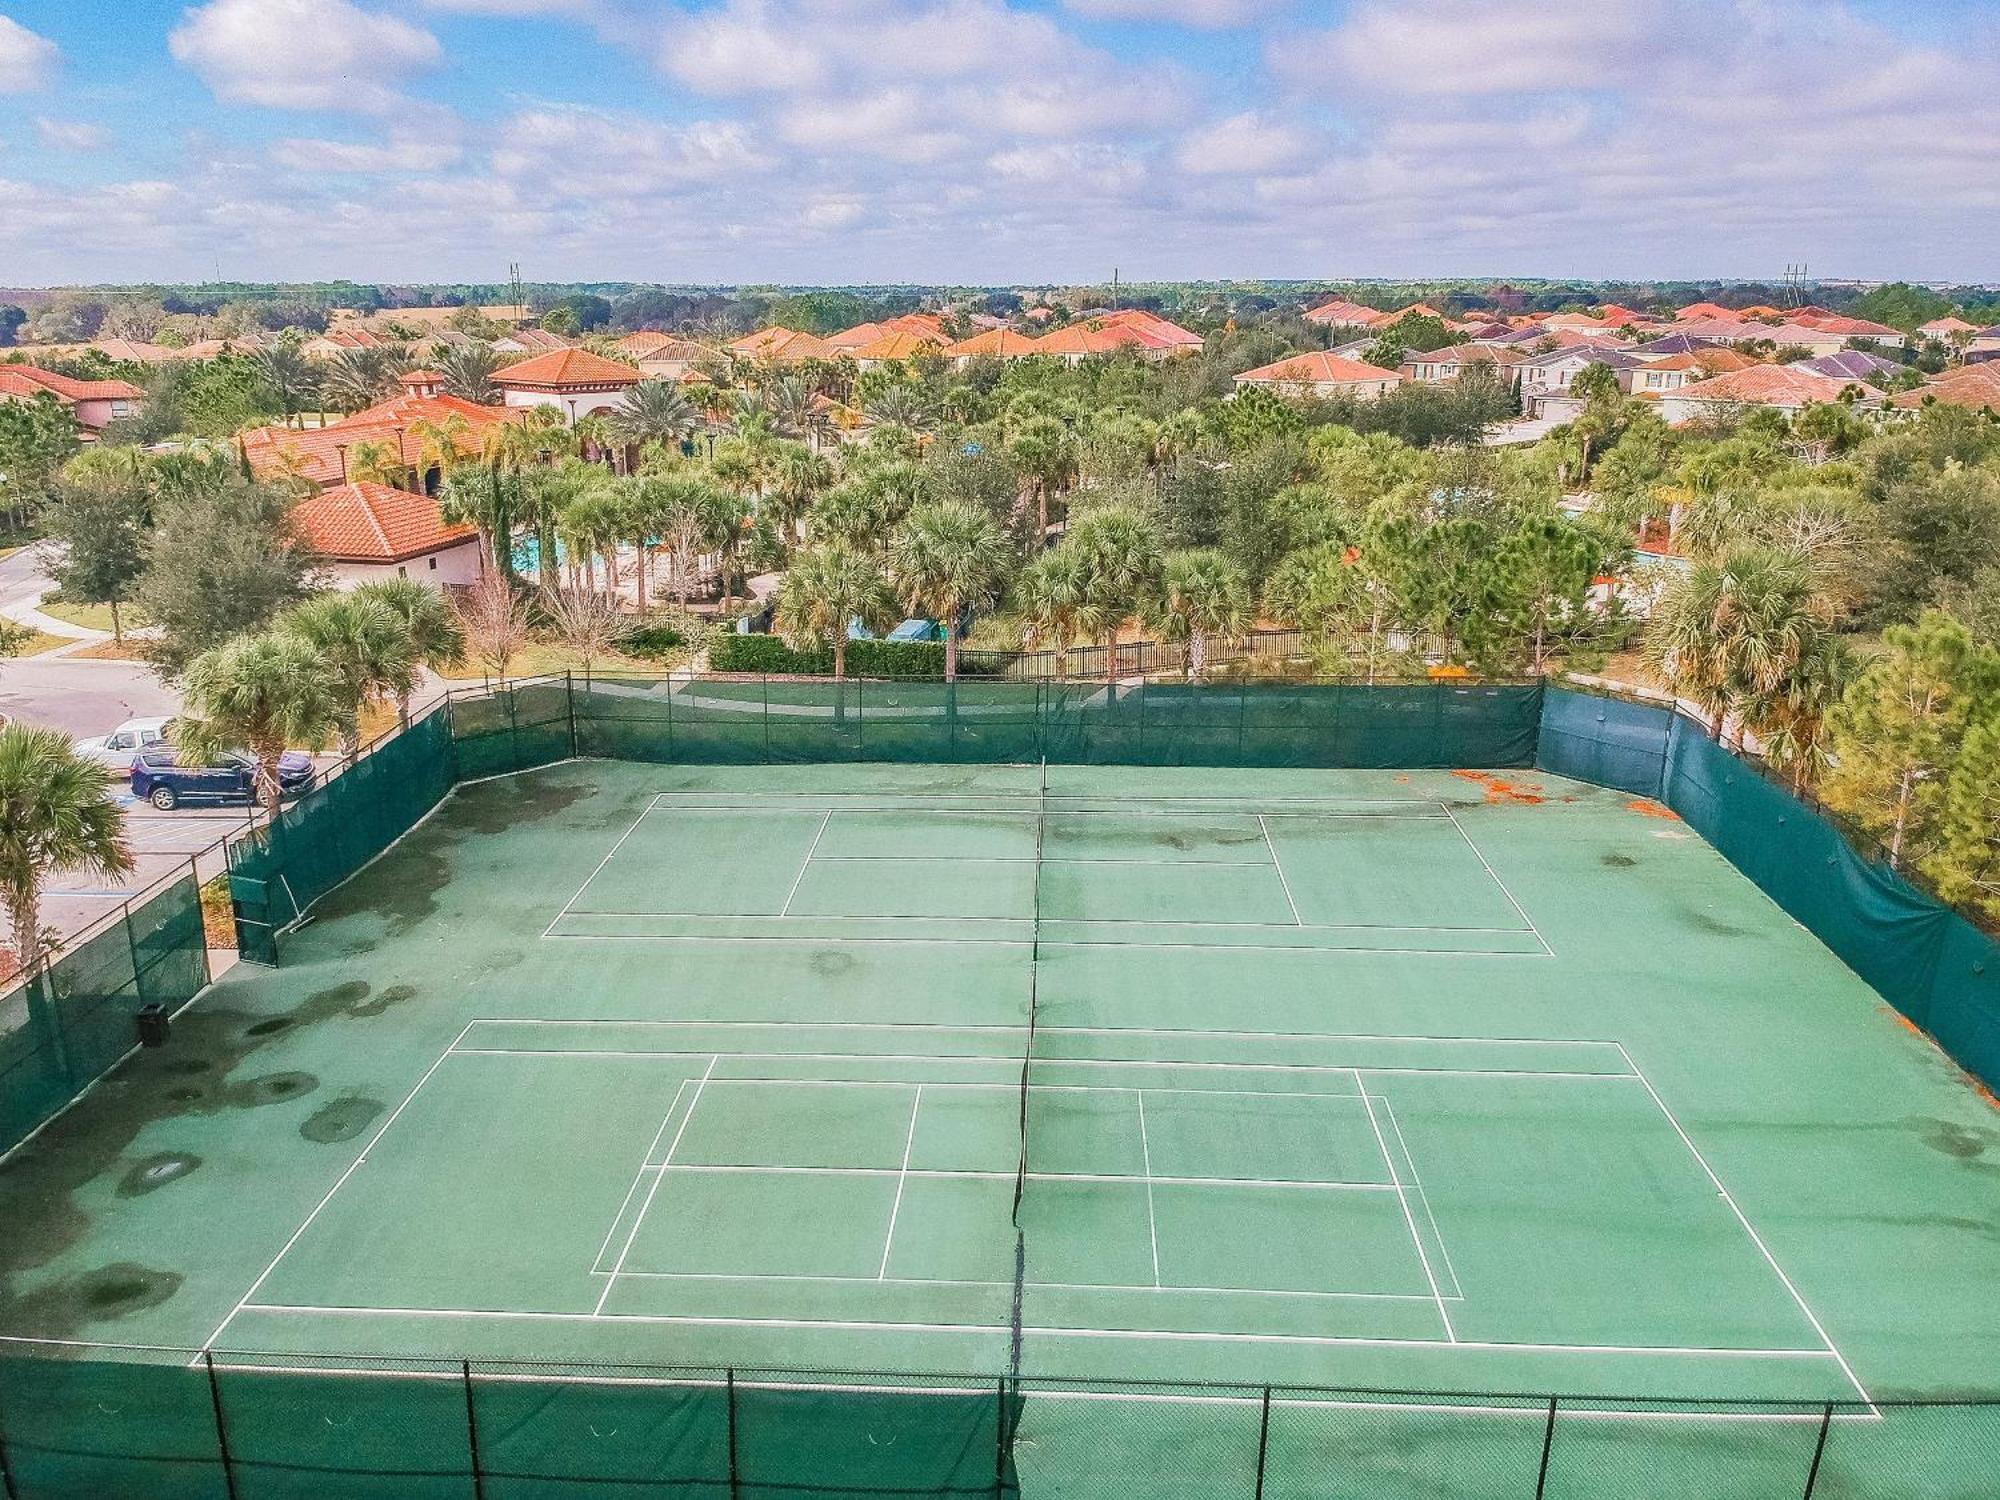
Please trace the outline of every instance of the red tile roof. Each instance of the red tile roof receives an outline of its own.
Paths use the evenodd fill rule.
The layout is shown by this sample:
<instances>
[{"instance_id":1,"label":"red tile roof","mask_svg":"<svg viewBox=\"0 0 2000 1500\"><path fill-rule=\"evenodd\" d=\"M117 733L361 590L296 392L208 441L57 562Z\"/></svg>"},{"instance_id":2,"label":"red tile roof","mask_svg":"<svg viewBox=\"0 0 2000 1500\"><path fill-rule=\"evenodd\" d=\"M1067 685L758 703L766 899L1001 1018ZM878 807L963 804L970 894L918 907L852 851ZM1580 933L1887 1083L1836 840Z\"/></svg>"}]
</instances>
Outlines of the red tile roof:
<instances>
[{"instance_id":1,"label":"red tile roof","mask_svg":"<svg viewBox=\"0 0 2000 1500\"><path fill-rule=\"evenodd\" d=\"M922 353L938 353L942 347L940 338L934 334L905 331L888 331L874 341L849 351L857 360L884 361L906 360Z\"/></svg>"},{"instance_id":2,"label":"red tile roof","mask_svg":"<svg viewBox=\"0 0 2000 1500\"><path fill-rule=\"evenodd\" d=\"M840 351L828 342L806 333L777 326L757 331L726 346L729 353L742 357L787 362L834 358Z\"/></svg>"},{"instance_id":3,"label":"red tile roof","mask_svg":"<svg viewBox=\"0 0 2000 1500\"><path fill-rule=\"evenodd\" d=\"M450 395L422 396L405 394L389 400L323 428L266 427L247 429L237 439L253 472L268 479L295 475L319 486L338 485L345 476L341 451L362 443L383 443L399 448L402 462L415 463L422 447L414 429L420 422L442 427L451 416L462 418L467 429L457 443L462 454L478 453L493 425L519 420L520 412L468 402Z\"/></svg>"},{"instance_id":4,"label":"red tile roof","mask_svg":"<svg viewBox=\"0 0 2000 1500\"><path fill-rule=\"evenodd\" d=\"M1735 320L1740 316L1732 310L1710 301L1703 301L1680 308L1673 314L1677 321L1703 320Z\"/></svg>"},{"instance_id":5,"label":"red tile roof","mask_svg":"<svg viewBox=\"0 0 2000 1500\"><path fill-rule=\"evenodd\" d=\"M478 534L471 525L445 523L435 499L371 482L345 483L300 502L291 513L314 552L334 561L385 564L399 562L472 539Z\"/></svg>"},{"instance_id":6,"label":"red tile roof","mask_svg":"<svg viewBox=\"0 0 2000 1500\"><path fill-rule=\"evenodd\" d=\"M1675 399L1779 406L1791 408L1813 403L1829 403L1837 400L1845 390L1858 386L1866 398L1880 394L1859 382L1838 379L1786 366L1756 365L1687 385L1674 393Z\"/></svg>"},{"instance_id":7,"label":"red tile roof","mask_svg":"<svg viewBox=\"0 0 2000 1500\"><path fill-rule=\"evenodd\" d=\"M1900 408L1920 408L1932 401L1977 410L1986 408L2000 413L2000 365L1982 364L1967 366L1941 374L1919 389L1898 394L1889 403Z\"/></svg>"},{"instance_id":8,"label":"red tile roof","mask_svg":"<svg viewBox=\"0 0 2000 1500\"><path fill-rule=\"evenodd\" d=\"M637 384L642 377L634 367L581 349L567 348L530 358L499 370L492 377L494 383L504 388L540 389L585 388L590 389Z\"/></svg>"},{"instance_id":9,"label":"red tile roof","mask_svg":"<svg viewBox=\"0 0 2000 1500\"><path fill-rule=\"evenodd\" d=\"M1387 319L1387 315L1378 310L1343 299L1336 298L1308 310L1304 315L1308 321L1337 326L1372 326Z\"/></svg>"},{"instance_id":10,"label":"red tile roof","mask_svg":"<svg viewBox=\"0 0 2000 1500\"><path fill-rule=\"evenodd\" d=\"M1383 381L1397 382L1400 378L1395 372L1327 352L1313 352L1292 357L1236 376L1238 383L1279 384L1339 384Z\"/></svg>"},{"instance_id":11,"label":"red tile roof","mask_svg":"<svg viewBox=\"0 0 2000 1500\"><path fill-rule=\"evenodd\" d=\"M28 364L0 365L0 389L10 394L32 396L41 390L51 393L67 404L88 400L144 400L144 390L122 380L78 380Z\"/></svg>"},{"instance_id":12,"label":"red tile roof","mask_svg":"<svg viewBox=\"0 0 2000 1500\"><path fill-rule=\"evenodd\" d=\"M954 357L988 356L1004 359L1023 357L1038 352L1039 340L1007 328L995 328L950 345L945 352Z\"/></svg>"}]
</instances>

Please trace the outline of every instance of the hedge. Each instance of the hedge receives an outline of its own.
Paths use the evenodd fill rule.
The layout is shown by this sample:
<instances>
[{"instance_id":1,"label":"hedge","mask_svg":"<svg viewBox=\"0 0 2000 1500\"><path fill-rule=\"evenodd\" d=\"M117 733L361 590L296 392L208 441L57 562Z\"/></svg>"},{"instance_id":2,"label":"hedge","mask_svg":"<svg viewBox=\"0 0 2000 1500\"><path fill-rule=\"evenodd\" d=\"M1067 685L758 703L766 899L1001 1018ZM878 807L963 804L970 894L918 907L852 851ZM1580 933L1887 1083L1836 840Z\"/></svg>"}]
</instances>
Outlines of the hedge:
<instances>
[{"instance_id":1,"label":"hedge","mask_svg":"<svg viewBox=\"0 0 2000 1500\"><path fill-rule=\"evenodd\" d=\"M832 676L834 655L830 646L819 646L803 651L793 650L778 635L729 633L717 636L710 646L710 667L712 671L804 676ZM946 651L942 642L900 642L866 639L849 641L845 654L845 671L853 677L876 678L936 679L944 676ZM970 676L988 674L994 669L983 661L976 662L961 653L960 674Z\"/></svg>"}]
</instances>

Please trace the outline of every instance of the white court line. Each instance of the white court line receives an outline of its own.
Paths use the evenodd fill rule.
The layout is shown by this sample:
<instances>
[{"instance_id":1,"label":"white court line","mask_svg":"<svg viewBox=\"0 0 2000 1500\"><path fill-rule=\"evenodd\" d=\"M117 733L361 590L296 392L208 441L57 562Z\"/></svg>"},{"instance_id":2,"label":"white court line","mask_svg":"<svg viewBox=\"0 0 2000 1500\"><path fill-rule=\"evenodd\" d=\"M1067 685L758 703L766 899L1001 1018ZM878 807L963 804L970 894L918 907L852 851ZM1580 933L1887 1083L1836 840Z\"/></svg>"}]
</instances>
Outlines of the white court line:
<instances>
[{"instance_id":1,"label":"white court line","mask_svg":"<svg viewBox=\"0 0 2000 1500\"><path fill-rule=\"evenodd\" d=\"M923 1093L923 1084L919 1083L916 1088L904 1153L877 1279L881 1281L886 1278L896 1224L905 1187L910 1171L909 1166Z\"/></svg>"},{"instance_id":2,"label":"white court line","mask_svg":"<svg viewBox=\"0 0 2000 1500\"><path fill-rule=\"evenodd\" d=\"M696 1089L694 1095L647 1194L591 1316L595 1318L602 1315L604 1306L617 1284L618 1277L662 1183L667 1175L665 1168L671 1164L673 1155L699 1104L700 1097L720 1059L720 1054L712 1055L708 1067Z\"/></svg>"},{"instance_id":3,"label":"white court line","mask_svg":"<svg viewBox=\"0 0 2000 1500\"><path fill-rule=\"evenodd\" d=\"M1090 948L1129 947L1171 951L1348 954L1492 960L1507 959L1545 961L1555 955L1541 951L1388 947L1354 944L1278 944L1222 941L1196 942L1181 940L1114 942L1044 936L1043 946ZM984 937L811 936L793 933L679 934L643 933L543 933L546 941L703 943L712 944L757 943L803 944L814 946L946 946L950 947L1029 946L1028 938L1002 936ZM920 919L966 921L961 918ZM1502 929L1523 934L1526 929Z\"/></svg>"},{"instance_id":4,"label":"white court line","mask_svg":"<svg viewBox=\"0 0 2000 1500\"><path fill-rule=\"evenodd\" d=\"M1843 1373L1873 1413L1880 1414L1868 1392L1833 1342L1823 1325L1719 1177L1635 1061L1626 1052L1626 1060L1640 1082L1692 1155L1719 1195L1783 1285Z\"/></svg>"},{"instance_id":5,"label":"white court line","mask_svg":"<svg viewBox=\"0 0 2000 1500\"><path fill-rule=\"evenodd\" d=\"M454 1054L449 1045L431 1064L396 1108L370 1136L360 1152L335 1181L229 1313L202 1344L201 1351L208 1351L300 1239L344 1184L367 1159L369 1154L447 1058ZM459 1034L460 1040L470 1028L469 1024Z\"/></svg>"},{"instance_id":6,"label":"white court line","mask_svg":"<svg viewBox=\"0 0 2000 1500\"><path fill-rule=\"evenodd\" d=\"M1022 1284L1029 1290L1132 1293L1147 1296L1197 1295L1205 1297L1298 1298L1330 1300L1405 1301L1430 1305L1433 1300L1427 1293L1398 1293L1164 1285L1045 1282L1030 1280ZM747 1282L953 1287L981 1290L1012 1288L1013 1281L940 1278L871 1278L864 1276L823 1276L764 1273L628 1272L621 1273L620 1280ZM606 1276L609 1272L593 1271L589 1275Z\"/></svg>"},{"instance_id":7,"label":"white court line","mask_svg":"<svg viewBox=\"0 0 2000 1500\"><path fill-rule=\"evenodd\" d=\"M1276 871L1293 917L1293 925L1303 928L1304 924L1291 891L1273 841L1264 815L1260 813L1257 819L1258 825L1271 856L1271 865Z\"/></svg>"},{"instance_id":8,"label":"white court line","mask_svg":"<svg viewBox=\"0 0 2000 1500\"><path fill-rule=\"evenodd\" d=\"M1539 943L1548 957L1555 958L1555 953L1524 908L1494 869L1447 804L1440 803L1450 821L1493 881Z\"/></svg>"},{"instance_id":9,"label":"white court line","mask_svg":"<svg viewBox=\"0 0 2000 1500\"><path fill-rule=\"evenodd\" d=\"M1188 1028L1042 1026L1041 1031L1086 1035L1185 1036L1288 1040L1300 1038L1346 1041L1374 1041L1519 1046L1582 1046L1621 1049L1620 1043L1601 1039L1438 1036L1406 1034L1247 1031ZM475 1019L473 1025L706 1027L717 1028L798 1030L801 1026L833 1030L936 1030L1019 1034L1019 1025L885 1021L719 1021L642 1018L491 1017Z\"/></svg>"},{"instance_id":10,"label":"white court line","mask_svg":"<svg viewBox=\"0 0 2000 1500\"><path fill-rule=\"evenodd\" d=\"M1269 862L1234 860L1100 858L1023 857L926 855L836 855L820 857L819 863L857 863L920 864L955 863L990 865L1034 864L1073 866L1131 866L1188 869L1269 868ZM108 893L125 897L129 892Z\"/></svg>"},{"instance_id":11,"label":"white court line","mask_svg":"<svg viewBox=\"0 0 2000 1500\"><path fill-rule=\"evenodd\" d=\"M641 1167L636 1171L618 1210L610 1224L592 1264L592 1273L596 1275L612 1238L643 1178L668 1124L672 1121L687 1087L688 1079L682 1078L642 1161Z\"/></svg>"},{"instance_id":12,"label":"white court line","mask_svg":"<svg viewBox=\"0 0 2000 1500\"><path fill-rule=\"evenodd\" d=\"M778 916L787 917L793 900L805 874L812 864L814 854L824 834L833 814L830 809L823 816L810 846L790 888L783 906Z\"/></svg>"},{"instance_id":13,"label":"white court line","mask_svg":"<svg viewBox=\"0 0 2000 1500\"><path fill-rule=\"evenodd\" d=\"M1385 1095L1380 1101L1385 1117L1410 1170L1412 1182L1439 1249L1445 1271L1453 1292L1446 1300L1465 1301L1463 1286L1458 1279L1445 1242L1417 1170L1415 1157L1394 1115L1391 1101Z\"/></svg>"},{"instance_id":14,"label":"white court line","mask_svg":"<svg viewBox=\"0 0 2000 1500\"><path fill-rule=\"evenodd\" d=\"M547 939L554 935L554 929L569 913L571 909L610 861L636 831L659 800L657 795L638 815L632 824L598 863L545 928L542 938Z\"/></svg>"},{"instance_id":15,"label":"white court line","mask_svg":"<svg viewBox=\"0 0 2000 1500\"><path fill-rule=\"evenodd\" d=\"M1400 1177L1376 1117L1372 1101L1365 1091L1365 1085L1358 1070L1355 1075L1356 1086L1363 1089L1362 1099L1385 1166L1395 1187L1395 1191L1449 1342L1455 1345L1458 1341L1441 1290L1429 1262L1429 1258L1401 1183Z\"/></svg>"},{"instance_id":16,"label":"white court line","mask_svg":"<svg viewBox=\"0 0 2000 1500\"><path fill-rule=\"evenodd\" d=\"M1154 1179L1150 1163L1150 1151L1147 1133L1143 1088L1132 1090L1137 1101L1138 1119L1142 1144L1142 1158L1144 1169L1153 1273L1153 1288L1158 1291L1161 1283L1154 1197Z\"/></svg>"},{"instance_id":17,"label":"white court line","mask_svg":"<svg viewBox=\"0 0 2000 1500\"><path fill-rule=\"evenodd\" d=\"M1319 1065L1178 1060L1164 1061L1057 1056L1038 1059L1046 1066L1161 1068L1282 1073L1365 1074L1383 1076L1453 1076L1538 1078L1639 1083L1634 1074L1555 1070L1455 1068L1338 1064ZM968 1062L987 1062L1003 1068L1010 1060L999 1054L733 1053L729 1056L771 1061ZM459 1048L452 1049L456 1056L543 1056L603 1058L682 1059L711 1053L639 1050L540 1048ZM751 1084L796 1087L909 1087L911 1080L740 1077L714 1080L719 1087ZM1151 1091L1214 1095L1355 1098L1357 1094L1278 1090L1155 1089ZM925 1080L937 1088L992 1089L1018 1088L1018 1084L943 1081ZM1039 1090L1082 1091L1123 1085L1036 1085Z\"/></svg>"},{"instance_id":18,"label":"white court line","mask_svg":"<svg viewBox=\"0 0 2000 1500\"><path fill-rule=\"evenodd\" d=\"M694 1175L751 1175L843 1178L875 1178L1014 1181L1017 1174L1012 1171L969 1169L912 1169L764 1164L717 1164L684 1162L641 1168L641 1175L648 1172ZM1393 1193L1396 1189L1390 1183L1281 1179L1255 1179L1216 1177L1083 1173L1028 1173L1030 1182L1078 1182L1112 1184L1158 1183L1173 1186Z\"/></svg>"},{"instance_id":19,"label":"white court line","mask_svg":"<svg viewBox=\"0 0 2000 1500\"><path fill-rule=\"evenodd\" d=\"M1444 926L1379 923L1208 922L1197 919L1149 918L1073 918L1044 916L1043 923L1064 927L1142 927L1197 928L1215 931L1290 931L1303 926L1305 931L1439 933L1482 935L1529 935L1533 927ZM1028 923L1030 916L941 913L877 913L855 912L790 918L788 912L680 912L598 910L576 914L582 917L676 921L774 922L783 921L948 922L962 924ZM1217 862L1169 861L1164 865L1183 869L1218 868ZM1102 861L1071 861L1080 864L1109 863ZM1259 862L1249 867L1267 868Z\"/></svg>"},{"instance_id":20,"label":"white court line","mask_svg":"<svg viewBox=\"0 0 2000 1500\"><path fill-rule=\"evenodd\" d=\"M1828 1349L1793 1349L1513 1343L1486 1341L1170 1330L1123 1330L1030 1325L1023 1332L1045 1337L1270 1343L1327 1346L1404 1347L1566 1354L1707 1357L1734 1359L1837 1359ZM248 1304L243 1311L338 1317L404 1317L430 1319L449 1318L589 1323L680 1324L738 1327L887 1330L948 1333L1007 1334L1012 1325L759 1318L669 1314L597 1314L515 1310L370 1307L297 1304Z\"/></svg>"}]
</instances>

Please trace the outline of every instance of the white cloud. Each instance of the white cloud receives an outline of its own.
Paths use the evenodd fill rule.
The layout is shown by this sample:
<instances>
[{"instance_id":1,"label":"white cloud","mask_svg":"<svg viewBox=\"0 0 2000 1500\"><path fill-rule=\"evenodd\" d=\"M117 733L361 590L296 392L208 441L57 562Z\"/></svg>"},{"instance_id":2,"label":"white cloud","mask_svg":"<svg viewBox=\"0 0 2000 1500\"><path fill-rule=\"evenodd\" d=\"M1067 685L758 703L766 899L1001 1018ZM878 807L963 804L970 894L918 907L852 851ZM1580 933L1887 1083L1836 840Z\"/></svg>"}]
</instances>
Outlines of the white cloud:
<instances>
[{"instance_id":1,"label":"white cloud","mask_svg":"<svg viewBox=\"0 0 2000 1500\"><path fill-rule=\"evenodd\" d=\"M1001 183L1042 193L1055 190L1069 196L1064 201L1080 201L1082 195L1122 197L1137 191L1147 179L1144 164L1131 153L1107 145L1073 144L1021 146L995 154L986 165Z\"/></svg>"},{"instance_id":2,"label":"white cloud","mask_svg":"<svg viewBox=\"0 0 2000 1500\"><path fill-rule=\"evenodd\" d=\"M732 122L701 121L679 126L579 106L543 106L517 114L494 129L493 170L528 195L553 203L591 200L610 205L763 173L774 163L743 126Z\"/></svg>"},{"instance_id":3,"label":"white cloud","mask_svg":"<svg viewBox=\"0 0 2000 1500\"><path fill-rule=\"evenodd\" d=\"M59 63L59 52L54 43L0 14L0 95L36 91L48 85Z\"/></svg>"},{"instance_id":4,"label":"white cloud","mask_svg":"<svg viewBox=\"0 0 2000 1500\"><path fill-rule=\"evenodd\" d=\"M89 152L103 149L112 142L111 132L103 126L86 122L55 119L47 116L37 116L35 123L40 143L46 149L71 152Z\"/></svg>"},{"instance_id":5,"label":"white cloud","mask_svg":"<svg viewBox=\"0 0 2000 1500\"><path fill-rule=\"evenodd\" d=\"M277 108L383 115L406 105L393 84L440 61L441 49L433 34L387 14L363 10L345 0L214 0L188 11L168 39L173 58L196 71L221 101Z\"/></svg>"},{"instance_id":6,"label":"white cloud","mask_svg":"<svg viewBox=\"0 0 2000 1500\"><path fill-rule=\"evenodd\" d=\"M823 199L809 204L802 220L808 229L824 232L850 228L866 217L867 211L862 203L849 199Z\"/></svg>"},{"instance_id":7,"label":"white cloud","mask_svg":"<svg viewBox=\"0 0 2000 1500\"><path fill-rule=\"evenodd\" d=\"M1274 12L1289 8L1282 0L1062 0L1068 9L1090 18L1165 22L1202 29L1224 29L1247 26L1268 19Z\"/></svg>"},{"instance_id":8,"label":"white cloud","mask_svg":"<svg viewBox=\"0 0 2000 1500\"><path fill-rule=\"evenodd\" d=\"M1686 34L1703 0L1669 6L1650 0L1589 0L1589 4L1552 6L1540 0L1365 0L1340 26L1316 35L1276 39L1269 48L1273 70L1305 86L1334 81L1380 93L1470 95L1591 89L1654 70L1678 33Z\"/></svg>"},{"instance_id":9,"label":"white cloud","mask_svg":"<svg viewBox=\"0 0 2000 1500\"><path fill-rule=\"evenodd\" d=\"M1184 136L1175 153L1175 163L1183 170L1196 175L1263 175L1282 171L1308 158L1314 147L1313 138L1306 130L1254 112L1233 116Z\"/></svg>"},{"instance_id":10,"label":"white cloud","mask_svg":"<svg viewBox=\"0 0 2000 1500\"><path fill-rule=\"evenodd\" d=\"M401 133L378 143L359 143L313 138L286 138L271 145L270 155L279 165L304 173L368 174L434 172L453 166L463 157L463 148L454 134Z\"/></svg>"}]
</instances>

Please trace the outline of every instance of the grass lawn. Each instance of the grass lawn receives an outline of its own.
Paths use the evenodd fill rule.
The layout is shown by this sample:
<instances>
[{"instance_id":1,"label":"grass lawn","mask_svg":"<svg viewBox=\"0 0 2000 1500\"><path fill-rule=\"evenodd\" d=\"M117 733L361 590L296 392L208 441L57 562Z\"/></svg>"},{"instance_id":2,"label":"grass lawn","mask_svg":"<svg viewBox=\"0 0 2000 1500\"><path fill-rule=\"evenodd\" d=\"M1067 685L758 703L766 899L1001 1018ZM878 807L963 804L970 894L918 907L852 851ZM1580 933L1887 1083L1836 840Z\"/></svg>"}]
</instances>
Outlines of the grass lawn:
<instances>
[{"instance_id":1,"label":"grass lawn","mask_svg":"<svg viewBox=\"0 0 2000 1500\"><path fill-rule=\"evenodd\" d=\"M39 655L69 643L71 639L30 629L24 643L12 654L22 657Z\"/></svg>"},{"instance_id":2,"label":"grass lawn","mask_svg":"<svg viewBox=\"0 0 2000 1500\"><path fill-rule=\"evenodd\" d=\"M571 669L581 674L584 669L579 659L564 645L551 642L532 642L510 661L507 675L511 678L558 674ZM666 657L638 657L615 652L594 659L591 670L601 673L663 674L685 663L685 651ZM486 675L477 663L468 658L452 667L438 669L438 676L449 682L481 681Z\"/></svg>"},{"instance_id":3,"label":"grass lawn","mask_svg":"<svg viewBox=\"0 0 2000 1500\"><path fill-rule=\"evenodd\" d=\"M111 607L107 605L44 600L38 607L40 612L78 627L109 632L113 629ZM120 624L126 632L149 624L149 620L136 605L127 604L120 607Z\"/></svg>"}]
</instances>

